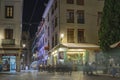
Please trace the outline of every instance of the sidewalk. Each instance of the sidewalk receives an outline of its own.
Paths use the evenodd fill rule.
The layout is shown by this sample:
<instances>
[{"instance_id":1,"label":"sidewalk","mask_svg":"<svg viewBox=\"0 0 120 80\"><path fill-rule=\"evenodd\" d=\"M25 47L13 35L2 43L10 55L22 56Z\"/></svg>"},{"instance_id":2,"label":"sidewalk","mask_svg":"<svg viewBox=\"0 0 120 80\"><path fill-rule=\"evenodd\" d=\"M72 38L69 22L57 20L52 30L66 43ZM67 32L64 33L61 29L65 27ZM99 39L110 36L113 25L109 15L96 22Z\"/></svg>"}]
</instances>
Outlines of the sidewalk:
<instances>
[{"instance_id":1,"label":"sidewalk","mask_svg":"<svg viewBox=\"0 0 120 80\"><path fill-rule=\"evenodd\" d=\"M45 71L44 72L40 72L37 70L22 70L19 72L15 72L17 71L11 72L8 71L0 72L0 76L1 74L14 75L18 75L22 73L29 73L34 72L38 72L38 75L40 73L45 74L49 74L49 72ZM81 75L85 76L104 76L113 77L109 74L103 74L103 72L101 71L97 71L97 75L95 71L93 74L94 75L84 75L83 72L84 71L73 71L72 74L72 76L77 76ZM120 75L116 76L116 77L120 78ZM59 72L57 72L55 73L59 74ZM65 74L67 74L66 72Z\"/></svg>"},{"instance_id":2,"label":"sidewalk","mask_svg":"<svg viewBox=\"0 0 120 80\"><path fill-rule=\"evenodd\" d=\"M85 75L88 76L100 76L105 77L103 76L109 77L113 77L111 74L105 74L101 71L97 71L97 75L95 71L93 74L94 75ZM73 73L77 74L78 74L78 73L85 76L81 70L80 72L78 71L72 73L75 74ZM116 76L116 78L120 78L120 73L117 73L119 74L116 74L115 78Z\"/></svg>"},{"instance_id":3,"label":"sidewalk","mask_svg":"<svg viewBox=\"0 0 120 80\"><path fill-rule=\"evenodd\" d=\"M5 74L12 75L16 75L20 73L21 72L16 72L4 71L5 72L0 72L0 74Z\"/></svg>"},{"instance_id":4,"label":"sidewalk","mask_svg":"<svg viewBox=\"0 0 120 80\"><path fill-rule=\"evenodd\" d=\"M20 72L14 71L4 71L0 72L0 74L12 74L10 75L15 74L25 73L32 72L39 72L36 70L21 70Z\"/></svg>"}]
</instances>

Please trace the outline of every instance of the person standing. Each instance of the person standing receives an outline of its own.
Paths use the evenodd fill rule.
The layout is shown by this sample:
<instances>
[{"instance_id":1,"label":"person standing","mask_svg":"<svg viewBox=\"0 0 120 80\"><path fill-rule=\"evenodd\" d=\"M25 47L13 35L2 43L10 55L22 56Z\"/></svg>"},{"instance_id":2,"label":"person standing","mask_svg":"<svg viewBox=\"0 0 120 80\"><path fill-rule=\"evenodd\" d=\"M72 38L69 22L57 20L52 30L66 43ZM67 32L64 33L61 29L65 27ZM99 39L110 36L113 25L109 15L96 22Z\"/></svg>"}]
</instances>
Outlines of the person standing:
<instances>
[{"instance_id":1,"label":"person standing","mask_svg":"<svg viewBox=\"0 0 120 80\"><path fill-rule=\"evenodd\" d=\"M89 66L88 62L84 62L86 63L83 65L83 72L84 76L86 73L88 76L89 72Z\"/></svg>"}]
</instances>

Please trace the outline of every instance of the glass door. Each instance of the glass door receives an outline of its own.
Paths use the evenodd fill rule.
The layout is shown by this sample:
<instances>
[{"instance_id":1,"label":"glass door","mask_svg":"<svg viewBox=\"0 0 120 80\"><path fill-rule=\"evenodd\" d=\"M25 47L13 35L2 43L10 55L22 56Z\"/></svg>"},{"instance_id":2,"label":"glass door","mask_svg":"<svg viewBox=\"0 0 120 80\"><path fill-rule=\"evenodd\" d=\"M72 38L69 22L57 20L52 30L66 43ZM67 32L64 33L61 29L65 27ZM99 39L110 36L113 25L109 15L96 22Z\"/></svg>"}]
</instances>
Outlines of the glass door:
<instances>
[{"instance_id":1,"label":"glass door","mask_svg":"<svg viewBox=\"0 0 120 80\"><path fill-rule=\"evenodd\" d=\"M10 56L10 72L15 72L16 70L16 56Z\"/></svg>"}]
</instances>

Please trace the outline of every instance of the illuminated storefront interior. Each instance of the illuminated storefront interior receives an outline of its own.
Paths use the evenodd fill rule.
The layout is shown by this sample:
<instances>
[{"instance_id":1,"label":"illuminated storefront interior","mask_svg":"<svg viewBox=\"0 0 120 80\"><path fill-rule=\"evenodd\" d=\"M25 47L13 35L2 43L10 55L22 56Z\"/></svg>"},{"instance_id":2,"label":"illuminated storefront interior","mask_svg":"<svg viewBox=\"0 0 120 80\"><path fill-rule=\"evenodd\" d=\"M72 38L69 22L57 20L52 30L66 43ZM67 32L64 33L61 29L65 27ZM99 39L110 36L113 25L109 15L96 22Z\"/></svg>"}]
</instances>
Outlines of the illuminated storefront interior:
<instances>
[{"instance_id":1,"label":"illuminated storefront interior","mask_svg":"<svg viewBox=\"0 0 120 80\"><path fill-rule=\"evenodd\" d=\"M16 56L2 56L2 59L3 71L7 71L14 72L16 71Z\"/></svg>"},{"instance_id":2,"label":"illuminated storefront interior","mask_svg":"<svg viewBox=\"0 0 120 80\"><path fill-rule=\"evenodd\" d=\"M91 60L92 61L94 61L94 59L93 57L94 57L95 52L93 52L99 48L97 45L87 45L87 47L86 47L82 45L82 48L80 45L76 46L78 45L74 46L76 45L70 45L68 46L67 44L67 46L63 44L60 45L58 45L52 52L51 50L51 55L48 60L48 64L55 65L60 64L64 64L68 62L72 62L72 64L78 64L82 65L87 61L89 61L91 57L93 60Z\"/></svg>"}]
</instances>

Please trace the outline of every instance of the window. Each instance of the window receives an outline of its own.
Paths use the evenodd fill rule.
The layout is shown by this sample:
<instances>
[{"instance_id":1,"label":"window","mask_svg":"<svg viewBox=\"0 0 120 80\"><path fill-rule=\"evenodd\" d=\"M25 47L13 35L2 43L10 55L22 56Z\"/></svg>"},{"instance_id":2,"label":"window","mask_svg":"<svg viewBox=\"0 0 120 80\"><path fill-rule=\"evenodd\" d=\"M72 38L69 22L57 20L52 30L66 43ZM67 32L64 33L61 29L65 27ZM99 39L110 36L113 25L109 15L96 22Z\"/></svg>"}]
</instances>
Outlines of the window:
<instances>
[{"instance_id":1,"label":"window","mask_svg":"<svg viewBox=\"0 0 120 80\"><path fill-rule=\"evenodd\" d=\"M56 28L58 24L57 23L57 17L55 17L55 26Z\"/></svg>"},{"instance_id":2,"label":"window","mask_svg":"<svg viewBox=\"0 0 120 80\"><path fill-rule=\"evenodd\" d=\"M70 43L74 43L74 29L67 29L67 42Z\"/></svg>"},{"instance_id":3,"label":"window","mask_svg":"<svg viewBox=\"0 0 120 80\"><path fill-rule=\"evenodd\" d=\"M5 18L13 18L13 11L14 7L12 6L5 6Z\"/></svg>"},{"instance_id":4,"label":"window","mask_svg":"<svg viewBox=\"0 0 120 80\"><path fill-rule=\"evenodd\" d=\"M84 10L78 10L77 13L77 23L84 24L85 20L84 19Z\"/></svg>"},{"instance_id":5,"label":"window","mask_svg":"<svg viewBox=\"0 0 120 80\"><path fill-rule=\"evenodd\" d=\"M49 23L49 12L48 14L47 20Z\"/></svg>"},{"instance_id":6,"label":"window","mask_svg":"<svg viewBox=\"0 0 120 80\"><path fill-rule=\"evenodd\" d=\"M5 29L5 39L13 39L13 29Z\"/></svg>"},{"instance_id":7,"label":"window","mask_svg":"<svg viewBox=\"0 0 120 80\"><path fill-rule=\"evenodd\" d=\"M50 30L48 25L48 38L50 35Z\"/></svg>"},{"instance_id":8,"label":"window","mask_svg":"<svg viewBox=\"0 0 120 80\"><path fill-rule=\"evenodd\" d=\"M84 37L84 30L82 29L78 29L78 43L85 42Z\"/></svg>"},{"instance_id":9,"label":"window","mask_svg":"<svg viewBox=\"0 0 120 80\"><path fill-rule=\"evenodd\" d=\"M54 6L52 6L51 16L52 14L53 16L54 10Z\"/></svg>"},{"instance_id":10,"label":"window","mask_svg":"<svg viewBox=\"0 0 120 80\"><path fill-rule=\"evenodd\" d=\"M43 45L45 44L45 36L42 41Z\"/></svg>"},{"instance_id":11,"label":"window","mask_svg":"<svg viewBox=\"0 0 120 80\"><path fill-rule=\"evenodd\" d=\"M74 4L74 0L67 0L67 4Z\"/></svg>"},{"instance_id":12,"label":"window","mask_svg":"<svg viewBox=\"0 0 120 80\"><path fill-rule=\"evenodd\" d=\"M58 36L56 32L55 37L55 45L59 44L58 43Z\"/></svg>"},{"instance_id":13,"label":"window","mask_svg":"<svg viewBox=\"0 0 120 80\"><path fill-rule=\"evenodd\" d=\"M97 23L98 27L99 26L101 22L102 12L98 12Z\"/></svg>"},{"instance_id":14,"label":"window","mask_svg":"<svg viewBox=\"0 0 120 80\"><path fill-rule=\"evenodd\" d=\"M55 10L57 7L57 0L55 2Z\"/></svg>"},{"instance_id":15,"label":"window","mask_svg":"<svg viewBox=\"0 0 120 80\"><path fill-rule=\"evenodd\" d=\"M52 43L51 44L53 49L54 45L54 35L52 38Z\"/></svg>"},{"instance_id":16,"label":"window","mask_svg":"<svg viewBox=\"0 0 120 80\"><path fill-rule=\"evenodd\" d=\"M84 5L84 0L76 0L76 4L79 5Z\"/></svg>"},{"instance_id":17,"label":"window","mask_svg":"<svg viewBox=\"0 0 120 80\"><path fill-rule=\"evenodd\" d=\"M67 23L74 23L74 10L67 10Z\"/></svg>"},{"instance_id":18,"label":"window","mask_svg":"<svg viewBox=\"0 0 120 80\"><path fill-rule=\"evenodd\" d=\"M48 39L48 51L50 48L50 44Z\"/></svg>"},{"instance_id":19,"label":"window","mask_svg":"<svg viewBox=\"0 0 120 80\"><path fill-rule=\"evenodd\" d=\"M54 32L55 28L55 22L56 21L52 20L52 32Z\"/></svg>"}]
</instances>

